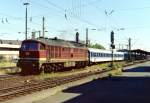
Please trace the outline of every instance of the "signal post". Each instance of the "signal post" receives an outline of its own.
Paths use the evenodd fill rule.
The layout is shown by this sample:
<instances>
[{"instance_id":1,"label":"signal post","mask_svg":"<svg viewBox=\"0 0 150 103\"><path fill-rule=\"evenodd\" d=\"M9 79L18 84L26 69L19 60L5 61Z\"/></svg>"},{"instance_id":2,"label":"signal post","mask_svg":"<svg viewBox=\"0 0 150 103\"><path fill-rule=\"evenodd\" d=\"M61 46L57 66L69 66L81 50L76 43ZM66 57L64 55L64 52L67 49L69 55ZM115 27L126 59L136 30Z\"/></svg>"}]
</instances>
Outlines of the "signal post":
<instances>
[{"instance_id":1,"label":"signal post","mask_svg":"<svg viewBox=\"0 0 150 103\"><path fill-rule=\"evenodd\" d=\"M112 59L111 64L112 69L114 69L114 51L115 47L114 40L114 33L115 32L111 31L111 43L110 47L111 45L112 56L111 54Z\"/></svg>"}]
</instances>

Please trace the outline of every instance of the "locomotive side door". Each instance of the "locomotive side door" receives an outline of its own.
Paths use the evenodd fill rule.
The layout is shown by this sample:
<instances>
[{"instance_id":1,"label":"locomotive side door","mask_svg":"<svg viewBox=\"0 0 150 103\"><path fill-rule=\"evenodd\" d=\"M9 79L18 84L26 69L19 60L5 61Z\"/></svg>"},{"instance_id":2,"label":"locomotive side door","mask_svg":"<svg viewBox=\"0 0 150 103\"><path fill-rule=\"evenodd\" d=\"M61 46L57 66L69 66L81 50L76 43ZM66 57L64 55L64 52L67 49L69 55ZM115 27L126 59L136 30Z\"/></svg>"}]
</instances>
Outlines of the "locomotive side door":
<instances>
[{"instance_id":1,"label":"locomotive side door","mask_svg":"<svg viewBox=\"0 0 150 103\"><path fill-rule=\"evenodd\" d=\"M46 47L46 45L41 43L40 44L40 48L39 57L43 62L43 60L46 61L47 59L47 55L46 50L47 52Z\"/></svg>"}]
</instances>

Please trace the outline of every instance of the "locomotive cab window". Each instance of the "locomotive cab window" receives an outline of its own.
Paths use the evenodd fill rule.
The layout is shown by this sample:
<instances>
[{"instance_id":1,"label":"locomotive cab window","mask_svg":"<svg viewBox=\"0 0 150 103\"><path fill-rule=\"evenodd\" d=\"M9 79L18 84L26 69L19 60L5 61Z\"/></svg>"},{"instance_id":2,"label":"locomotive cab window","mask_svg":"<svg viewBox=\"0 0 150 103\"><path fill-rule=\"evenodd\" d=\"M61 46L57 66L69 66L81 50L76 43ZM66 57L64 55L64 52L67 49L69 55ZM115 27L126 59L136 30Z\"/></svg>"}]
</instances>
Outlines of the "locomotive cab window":
<instances>
[{"instance_id":1,"label":"locomotive cab window","mask_svg":"<svg viewBox=\"0 0 150 103\"><path fill-rule=\"evenodd\" d=\"M26 50L24 51L29 50L29 51L32 50L30 51L34 50L38 50L38 43L23 43L21 47L21 50Z\"/></svg>"}]
</instances>

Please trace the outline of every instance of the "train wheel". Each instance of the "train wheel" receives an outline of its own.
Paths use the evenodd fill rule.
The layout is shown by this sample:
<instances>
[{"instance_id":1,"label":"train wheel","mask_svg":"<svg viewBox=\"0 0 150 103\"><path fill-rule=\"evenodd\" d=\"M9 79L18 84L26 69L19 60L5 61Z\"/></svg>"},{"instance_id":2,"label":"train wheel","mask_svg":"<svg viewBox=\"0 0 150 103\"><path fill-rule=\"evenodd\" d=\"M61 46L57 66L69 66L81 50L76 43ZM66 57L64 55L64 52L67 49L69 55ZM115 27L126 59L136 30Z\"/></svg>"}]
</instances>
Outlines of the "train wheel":
<instances>
[{"instance_id":1,"label":"train wheel","mask_svg":"<svg viewBox=\"0 0 150 103\"><path fill-rule=\"evenodd\" d=\"M49 63L49 73L52 72L52 67Z\"/></svg>"}]
</instances>

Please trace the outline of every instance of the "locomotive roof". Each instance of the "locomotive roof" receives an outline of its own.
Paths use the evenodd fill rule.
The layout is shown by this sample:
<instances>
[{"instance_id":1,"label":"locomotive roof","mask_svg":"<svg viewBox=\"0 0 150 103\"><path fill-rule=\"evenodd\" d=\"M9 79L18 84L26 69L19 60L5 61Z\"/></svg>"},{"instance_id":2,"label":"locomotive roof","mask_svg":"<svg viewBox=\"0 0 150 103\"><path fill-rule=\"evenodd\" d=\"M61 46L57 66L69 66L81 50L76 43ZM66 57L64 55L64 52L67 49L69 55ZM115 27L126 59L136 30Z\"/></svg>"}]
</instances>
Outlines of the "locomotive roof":
<instances>
[{"instance_id":1,"label":"locomotive roof","mask_svg":"<svg viewBox=\"0 0 150 103\"><path fill-rule=\"evenodd\" d=\"M31 40L36 41L49 45L54 45L59 46L70 47L74 47L85 48L86 47L85 44L81 43L78 43L74 41L70 41L56 38L45 38L41 37L40 38L30 39L27 40Z\"/></svg>"}]
</instances>

